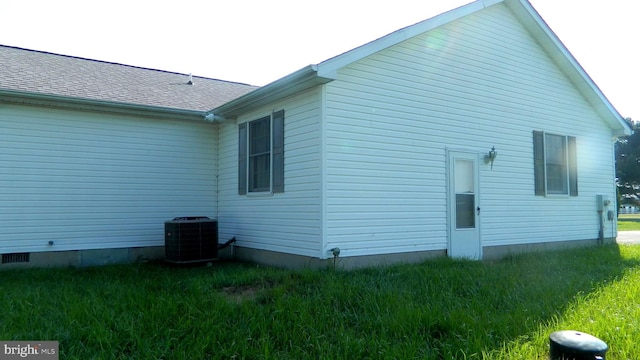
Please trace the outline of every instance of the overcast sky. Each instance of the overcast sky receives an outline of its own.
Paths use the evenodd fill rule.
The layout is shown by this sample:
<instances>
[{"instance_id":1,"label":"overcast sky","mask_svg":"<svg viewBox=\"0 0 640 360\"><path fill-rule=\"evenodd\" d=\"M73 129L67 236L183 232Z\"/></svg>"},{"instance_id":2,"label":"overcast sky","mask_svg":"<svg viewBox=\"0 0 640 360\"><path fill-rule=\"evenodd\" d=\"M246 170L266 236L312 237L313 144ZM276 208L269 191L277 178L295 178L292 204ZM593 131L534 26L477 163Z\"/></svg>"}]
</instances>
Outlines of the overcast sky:
<instances>
[{"instance_id":1,"label":"overcast sky","mask_svg":"<svg viewBox=\"0 0 640 360\"><path fill-rule=\"evenodd\" d=\"M103 1L71 0L0 0L0 44L113 62L258 85L264 85L310 64L315 64L401 28L470 2L470 0L246 0L115 0ZM640 0L529 0L622 115L640 121L640 9Z\"/></svg>"}]
</instances>

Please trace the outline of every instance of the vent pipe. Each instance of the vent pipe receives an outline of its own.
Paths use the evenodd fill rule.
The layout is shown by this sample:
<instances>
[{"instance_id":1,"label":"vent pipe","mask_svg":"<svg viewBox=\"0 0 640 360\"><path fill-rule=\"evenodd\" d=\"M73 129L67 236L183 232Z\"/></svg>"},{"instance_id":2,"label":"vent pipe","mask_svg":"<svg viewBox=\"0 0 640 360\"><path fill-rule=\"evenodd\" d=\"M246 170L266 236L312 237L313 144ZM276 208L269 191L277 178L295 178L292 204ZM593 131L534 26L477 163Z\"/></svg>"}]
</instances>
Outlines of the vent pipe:
<instances>
[{"instance_id":1,"label":"vent pipe","mask_svg":"<svg viewBox=\"0 0 640 360\"><path fill-rule=\"evenodd\" d=\"M189 85L193 85L193 78L191 73L189 73L189 79L187 83Z\"/></svg>"}]
</instances>

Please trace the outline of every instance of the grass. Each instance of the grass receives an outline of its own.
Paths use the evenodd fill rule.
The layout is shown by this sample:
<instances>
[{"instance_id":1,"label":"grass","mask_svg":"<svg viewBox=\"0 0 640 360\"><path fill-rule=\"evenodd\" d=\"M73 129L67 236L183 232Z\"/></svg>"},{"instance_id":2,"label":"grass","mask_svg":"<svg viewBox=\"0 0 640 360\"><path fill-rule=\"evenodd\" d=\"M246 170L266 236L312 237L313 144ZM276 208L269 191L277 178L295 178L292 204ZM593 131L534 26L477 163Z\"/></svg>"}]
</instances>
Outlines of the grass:
<instances>
[{"instance_id":1,"label":"grass","mask_svg":"<svg viewBox=\"0 0 640 360\"><path fill-rule=\"evenodd\" d=\"M640 214L620 214L618 217L618 231L640 231Z\"/></svg>"},{"instance_id":2,"label":"grass","mask_svg":"<svg viewBox=\"0 0 640 360\"><path fill-rule=\"evenodd\" d=\"M219 263L211 267L178 268L156 263L147 263L78 269L47 269L0 271L0 340L58 340L62 359L548 359L548 335L555 330L573 329L593 334L609 344L608 359L637 359L640 352L640 246L607 245L576 250L513 256L500 261L484 262L457 261L445 258L414 265L404 265L353 271L313 270L291 271L246 264Z\"/></svg>"}]
</instances>

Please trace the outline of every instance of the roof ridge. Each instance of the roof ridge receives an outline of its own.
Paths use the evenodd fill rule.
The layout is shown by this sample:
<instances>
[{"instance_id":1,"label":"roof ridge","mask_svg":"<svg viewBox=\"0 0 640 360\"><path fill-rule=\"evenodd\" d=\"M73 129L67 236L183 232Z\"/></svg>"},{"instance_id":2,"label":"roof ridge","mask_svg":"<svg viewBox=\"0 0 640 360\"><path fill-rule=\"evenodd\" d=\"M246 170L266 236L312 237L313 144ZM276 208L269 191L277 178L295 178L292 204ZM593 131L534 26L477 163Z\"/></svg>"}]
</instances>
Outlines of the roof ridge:
<instances>
[{"instance_id":1,"label":"roof ridge","mask_svg":"<svg viewBox=\"0 0 640 360\"><path fill-rule=\"evenodd\" d=\"M201 76L191 74L145 67L103 60L94 59L78 56L69 55L63 54L47 51L31 49L16 46L6 45L0 44L0 47L9 48L18 50L50 55L58 56L68 58L107 64L152 71L163 73L188 76L191 75L195 78L218 81L227 83L250 86L259 87L259 86L239 82Z\"/></svg>"}]
</instances>

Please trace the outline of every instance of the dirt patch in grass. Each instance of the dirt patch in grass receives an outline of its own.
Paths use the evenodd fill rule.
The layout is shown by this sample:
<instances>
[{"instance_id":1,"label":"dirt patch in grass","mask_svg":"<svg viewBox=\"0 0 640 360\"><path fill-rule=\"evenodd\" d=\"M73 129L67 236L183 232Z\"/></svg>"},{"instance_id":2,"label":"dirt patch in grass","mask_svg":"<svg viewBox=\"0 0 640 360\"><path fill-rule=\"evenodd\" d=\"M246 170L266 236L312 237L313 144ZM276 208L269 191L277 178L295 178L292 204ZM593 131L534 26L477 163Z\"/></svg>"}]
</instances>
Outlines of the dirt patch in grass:
<instances>
[{"instance_id":1,"label":"dirt patch in grass","mask_svg":"<svg viewBox=\"0 0 640 360\"><path fill-rule=\"evenodd\" d=\"M222 293L229 302L236 304L240 304L246 301L252 301L256 299L258 292L263 288L256 285L244 285L242 286L230 286L222 288Z\"/></svg>"}]
</instances>

